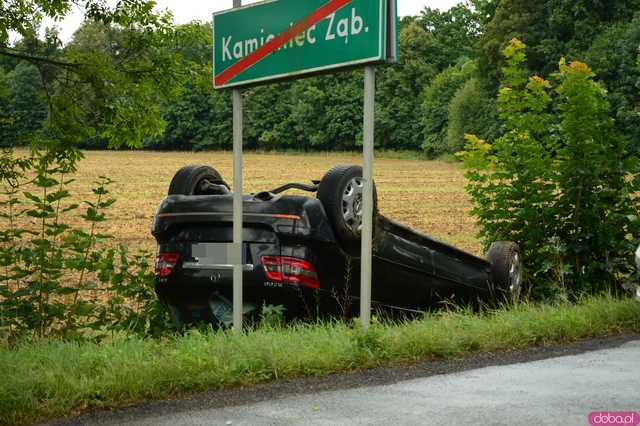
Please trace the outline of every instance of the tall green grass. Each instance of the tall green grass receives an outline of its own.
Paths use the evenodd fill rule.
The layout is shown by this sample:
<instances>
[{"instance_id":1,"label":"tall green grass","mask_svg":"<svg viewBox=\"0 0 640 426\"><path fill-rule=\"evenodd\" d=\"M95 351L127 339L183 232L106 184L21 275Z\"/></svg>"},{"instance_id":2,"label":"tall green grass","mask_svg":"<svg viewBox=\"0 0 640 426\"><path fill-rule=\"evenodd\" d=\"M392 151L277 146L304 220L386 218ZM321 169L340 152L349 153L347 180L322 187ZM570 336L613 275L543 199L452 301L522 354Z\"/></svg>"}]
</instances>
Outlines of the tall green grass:
<instances>
[{"instance_id":1,"label":"tall green grass","mask_svg":"<svg viewBox=\"0 0 640 426\"><path fill-rule=\"evenodd\" d=\"M464 312L430 314L423 319L399 324L378 324L367 330L340 322L311 325L298 325L281 329L263 328L241 335L190 333L186 336L163 340L149 340L121 337L102 343L51 341L39 341L0 349L0 423L25 423L45 418L69 415L92 407L112 407L144 400L172 397L184 393L293 377L326 375L330 373L417 361L461 357L480 352L523 348L528 346L567 342L582 338L622 332L640 332L640 306L632 301L604 297L586 299L579 304L548 307L524 305L480 315Z\"/></svg>"}]
</instances>

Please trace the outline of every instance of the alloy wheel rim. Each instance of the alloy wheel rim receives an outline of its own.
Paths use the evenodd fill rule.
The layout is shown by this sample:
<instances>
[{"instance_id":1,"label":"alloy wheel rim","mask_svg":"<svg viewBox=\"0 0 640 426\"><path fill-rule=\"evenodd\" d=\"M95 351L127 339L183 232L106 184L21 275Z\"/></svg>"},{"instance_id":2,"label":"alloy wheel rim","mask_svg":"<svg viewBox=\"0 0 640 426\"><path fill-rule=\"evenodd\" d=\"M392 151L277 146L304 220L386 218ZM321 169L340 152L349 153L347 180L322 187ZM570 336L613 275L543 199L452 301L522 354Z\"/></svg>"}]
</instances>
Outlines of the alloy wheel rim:
<instances>
[{"instance_id":1,"label":"alloy wheel rim","mask_svg":"<svg viewBox=\"0 0 640 426\"><path fill-rule=\"evenodd\" d=\"M342 196L342 211L345 224L352 232L357 233L361 232L362 228L363 202L363 193L364 185L362 177L355 177L349 181L344 190Z\"/></svg>"}]
</instances>

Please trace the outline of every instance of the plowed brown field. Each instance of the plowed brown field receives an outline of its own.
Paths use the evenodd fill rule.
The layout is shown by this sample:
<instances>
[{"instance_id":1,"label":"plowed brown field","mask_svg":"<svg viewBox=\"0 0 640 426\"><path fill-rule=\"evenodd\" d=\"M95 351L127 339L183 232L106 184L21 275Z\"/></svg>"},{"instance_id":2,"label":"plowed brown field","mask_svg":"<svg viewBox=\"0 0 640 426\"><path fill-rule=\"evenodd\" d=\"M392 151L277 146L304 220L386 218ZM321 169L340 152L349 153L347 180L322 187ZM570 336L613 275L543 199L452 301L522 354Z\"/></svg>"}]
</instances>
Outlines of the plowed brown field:
<instances>
[{"instance_id":1,"label":"plowed brown field","mask_svg":"<svg viewBox=\"0 0 640 426\"><path fill-rule=\"evenodd\" d=\"M90 152L85 152L86 157L80 164L77 180L71 187L74 197L87 199L92 198L90 190L93 181L102 174L116 180L109 189L118 201L109 210L110 220L102 225L101 231L115 236L118 242L129 244L133 248L143 248L153 251L155 242L149 231L152 218L159 201L165 196L172 176L180 167L190 164L208 164L218 169L230 184L232 180L232 153ZM473 218L469 214L471 204L464 190L464 177L459 165L445 162L382 158L375 161L375 176L381 213L460 248L479 254L481 246L475 237L476 231ZM313 179L320 179L329 168L336 164L361 164L361 157L355 154L265 154L247 153L245 157L245 192L254 192L271 189L286 182L308 182Z\"/></svg>"}]
</instances>

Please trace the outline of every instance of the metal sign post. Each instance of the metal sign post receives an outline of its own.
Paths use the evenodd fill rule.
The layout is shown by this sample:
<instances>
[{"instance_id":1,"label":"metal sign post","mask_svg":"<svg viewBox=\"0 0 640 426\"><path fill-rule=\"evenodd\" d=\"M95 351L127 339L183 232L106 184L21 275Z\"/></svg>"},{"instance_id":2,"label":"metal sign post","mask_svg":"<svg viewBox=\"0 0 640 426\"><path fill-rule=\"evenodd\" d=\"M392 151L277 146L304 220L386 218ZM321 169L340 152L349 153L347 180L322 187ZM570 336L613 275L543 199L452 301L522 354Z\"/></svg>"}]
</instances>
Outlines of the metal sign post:
<instances>
[{"instance_id":1,"label":"metal sign post","mask_svg":"<svg viewBox=\"0 0 640 426\"><path fill-rule=\"evenodd\" d=\"M213 14L213 81L215 89L233 88L233 263L233 325L235 331L241 332L243 316L243 173L243 101L240 88L272 81L285 80L364 65L365 76L364 95L364 117L363 178L364 182L363 221L361 248L361 290L360 305L362 326L369 327L371 317L372 240L373 234L373 193L375 64L392 63L397 60L398 50L396 0L268 0L242 7L241 0L233 0L233 9Z\"/></svg>"},{"instance_id":2,"label":"metal sign post","mask_svg":"<svg viewBox=\"0 0 640 426\"><path fill-rule=\"evenodd\" d=\"M363 224L361 240L361 284L360 313L362 326L366 328L370 326L371 316L371 294L372 260L373 218L373 174L374 152L374 116L375 94L375 68L369 65L364 68L364 112L363 135L363 178L364 182L363 203Z\"/></svg>"},{"instance_id":3,"label":"metal sign post","mask_svg":"<svg viewBox=\"0 0 640 426\"><path fill-rule=\"evenodd\" d=\"M234 89L232 94L233 102L233 241L235 254L233 264L233 327L235 332L242 332L243 308L243 267L242 263L243 217L243 206L242 202L243 186L243 102L242 95L239 89ZM241 0L233 0L233 8L241 7Z\"/></svg>"}]
</instances>

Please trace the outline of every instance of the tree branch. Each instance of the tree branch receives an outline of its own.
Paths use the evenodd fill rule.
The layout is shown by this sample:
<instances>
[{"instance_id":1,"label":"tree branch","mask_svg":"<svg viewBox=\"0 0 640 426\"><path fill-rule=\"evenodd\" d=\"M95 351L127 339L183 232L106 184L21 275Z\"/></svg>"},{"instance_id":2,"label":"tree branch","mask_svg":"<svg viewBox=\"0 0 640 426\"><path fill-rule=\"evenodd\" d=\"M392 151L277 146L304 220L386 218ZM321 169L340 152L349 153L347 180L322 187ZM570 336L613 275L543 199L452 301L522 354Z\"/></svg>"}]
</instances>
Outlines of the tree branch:
<instances>
[{"instance_id":1,"label":"tree branch","mask_svg":"<svg viewBox=\"0 0 640 426\"><path fill-rule=\"evenodd\" d=\"M57 60L48 57L36 56L6 48L0 48L0 56L6 56L25 60L30 62L41 63L70 68L77 68L81 66L81 64Z\"/></svg>"}]
</instances>

